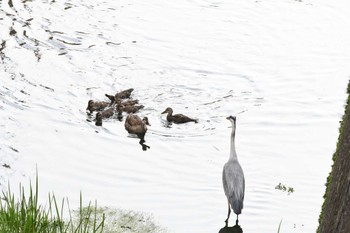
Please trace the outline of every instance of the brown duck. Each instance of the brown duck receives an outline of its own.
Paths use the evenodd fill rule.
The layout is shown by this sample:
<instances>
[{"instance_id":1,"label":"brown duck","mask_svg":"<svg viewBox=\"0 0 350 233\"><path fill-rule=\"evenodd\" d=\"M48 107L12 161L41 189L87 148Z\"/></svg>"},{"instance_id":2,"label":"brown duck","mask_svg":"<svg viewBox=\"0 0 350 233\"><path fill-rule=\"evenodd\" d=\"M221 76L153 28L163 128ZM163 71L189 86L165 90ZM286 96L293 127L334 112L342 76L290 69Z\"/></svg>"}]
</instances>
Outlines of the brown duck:
<instances>
[{"instance_id":1,"label":"brown duck","mask_svg":"<svg viewBox=\"0 0 350 233\"><path fill-rule=\"evenodd\" d=\"M112 104L110 102L100 101L89 100L88 102L88 106L86 110L89 110L90 112L91 113L95 111L101 111L110 105Z\"/></svg>"},{"instance_id":2,"label":"brown duck","mask_svg":"<svg viewBox=\"0 0 350 233\"><path fill-rule=\"evenodd\" d=\"M141 109L145 107L142 105L122 105L120 104L116 106L116 109L119 115L123 112L130 113L135 113Z\"/></svg>"},{"instance_id":3,"label":"brown duck","mask_svg":"<svg viewBox=\"0 0 350 233\"><path fill-rule=\"evenodd\" d=\"M173 113L173 109L169 107L168 108L167 107L163 113L162 111L162 114L167 113L167 117L166 117L168 122L173 122L179 124L183 123L192 122L198 123L198 120L194 119L191 118L182 114L178 114L172 115Z\"/></svg>"},{"instance_id":4,"label":"brown duck","mask_svg":"<svg viewBox=\"0 0 350 233\"><path fill-rule=\"evenodd\" d=\"M147 131L147 125L150 126L147 116L142 119L138 116L133 114L129 114L127 117L124 125L126 130L128 131L128 133L136 134L139 136L144 136Z\"/></svg>"},{"instance_id":5,"label":"brown duck","mask_svg":"<svg viewBox=\"0 0 350 233\"><path fill-rule=\"evenodd\" d=\"M115 114L115 109L113 108L109 108L109 109L102 111L101 111L96 114L95 125L98 126L102 126L102 119L107 119L111 117Z\"/></svg>"},{"instance_id":6,"label":"brown duck","mask_svg":"<svg viewBox=\"0 0 350 233\"><path fill-rule=\"evenodd\" d=\"M118 98L119 99L116 99L115 103L118 105L122 105L126 106L135 105L139 103L139 101L137 100L126 100L122 101L122 100Z\"/></svg>"},{"instance_id":7,"label":"brown duck","mask_svg":"<svg viewBox=\"0 0 350 233\"><path fill-rule=\"evenodd\" d=\"M105 96L109 98L113 103L117 100L115 99L123 99L130 98L131 94L132 93L134 89L133 88L129 88L131 89L124 90L115 94L113 97L113 95L105 94Z\"/></svg>"}]
</instances>

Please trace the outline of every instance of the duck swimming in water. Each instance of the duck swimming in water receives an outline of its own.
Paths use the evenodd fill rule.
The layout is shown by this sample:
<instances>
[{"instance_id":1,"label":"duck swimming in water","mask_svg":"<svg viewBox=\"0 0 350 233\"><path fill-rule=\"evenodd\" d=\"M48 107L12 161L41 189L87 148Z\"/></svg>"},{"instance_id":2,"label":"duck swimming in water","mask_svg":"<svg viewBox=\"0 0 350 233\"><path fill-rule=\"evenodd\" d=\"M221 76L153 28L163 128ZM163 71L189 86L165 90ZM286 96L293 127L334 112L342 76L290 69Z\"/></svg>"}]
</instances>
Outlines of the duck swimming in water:
<instances>
[{"instance_id":1,"label":"duck swimming in water","mask_svg":"<svg viewBox=\"0 0 350 233\"><path fill-rule=\"evenodd\" d=\"M142 119L138 116L133 114L129 114L127 117L124 125L126 130L129 132L127 133L135 134L140 138L140 142L138 143L142 146L142 150L146 151L146 150L150 148L149 146L145 144L145 142L144 138L147 131L147 125L150 126L150 124L147 117L145 117Z\"/></svg>"},{"instance_id":2,"label":"duck swimming in water","mask_svg":"<svg viewBox=\"0 0 350 233\"><path fill-rule=\"evenodd\" d=\"M94 111L101 111L107 107L111 105L111 103L110 102L100 101L89 100L88 102L88 106L86 110L89 110L91 115Z\"/></svg>"},{"instance_id":3,"label":"duck swimming in water","mask_svg":"<svg viewBox=\"0 0 350 233\"><path fill-rule=\"evenodd\" d=\"M138 104L140 102L137 100L128 100L122 101L122 100L118 98L118 99L115 100L115 103L118 105L130 106Z\"/></svg>"},{"instance_id":4,"label":"duck swimming in water","mask_svg":"<svg viewBox=\"0 0 350 233\"><path fill-rule=\"evenodd\" d=\"M102 111L101 111L96 114L95 125L98 126L102 126L102 119L107 119L111 117L115 114L115 108L109 108L109 109Z\"/></svg>"},{"instance_id":5,"label":"duck swimming in water","mask_svg":"<svg viewBox=\"0 0 350 233\"><path fill-rule=\"evenodd\" d=\"M140 135L144 135L147 131L147 125L150 126L150 124L147 117L145 117L142 119L138 116L133 114L129 114L127 117L124 125L126 130L130 133Z\"/></svg>"},{"instance_id":6,"label":"duck swimming in water","mask_svg":"<svg viewBox=\"0 0 350 233\"><path fill-rule=\"evenodd\" d=\"M172 115L173 113L173 109L169 107L168 108L167 107L163 113L162 111L162 114L167 113L167 117L166 117L168 122L173 122L179 124L183 123L192 122L198 123L198 120L194 119L191 118L182 114L178 114Z\"/></svg>"},{"instance_id":7,"label":"duck swimming in water","mask_svg":"<svg viewBox=\"0 0 350 233\"><path fill-rule=\"evenodd\" d=\"M134 89L133 88L129 88L131 89L128 89L121 91L117 93L113 96L114 95L105 94L105 96L109 98L112 102L113 103L118 99L123 99L130 98L131 94L132 93Z\"/></svg>"},{"instance_id":8,"label":"duck swimming in water","mask_svg":"<svg viewBox=\"0 0 350 233\"><path fill-rule=\"evenodd\" d=\"M124 105L120 104L116 106L116 110L117 110L119 116L122 112L131 113L135 113L141 109L145 107L142 105Z\"/></svg>"}]
</instances>

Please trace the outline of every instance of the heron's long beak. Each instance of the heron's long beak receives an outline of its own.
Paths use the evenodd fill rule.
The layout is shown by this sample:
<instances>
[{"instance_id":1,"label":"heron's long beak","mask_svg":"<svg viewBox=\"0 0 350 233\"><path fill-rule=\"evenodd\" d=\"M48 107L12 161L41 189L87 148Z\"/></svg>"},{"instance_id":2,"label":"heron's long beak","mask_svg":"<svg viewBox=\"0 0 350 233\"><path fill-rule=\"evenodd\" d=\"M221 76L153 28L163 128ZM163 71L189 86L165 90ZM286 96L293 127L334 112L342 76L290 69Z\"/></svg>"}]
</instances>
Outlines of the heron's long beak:
<instances>
[{"instance_id":1,"label":"heron's long beak","mask_svg":"<svg viewBox=\"0 0 350 233\"><path fill-rule=\"evenodd\" d=\"M235 123L236 121L236 117L234 116L229 116L225 119L231 120L232 119Z\"/></svg>"}]
</instances>

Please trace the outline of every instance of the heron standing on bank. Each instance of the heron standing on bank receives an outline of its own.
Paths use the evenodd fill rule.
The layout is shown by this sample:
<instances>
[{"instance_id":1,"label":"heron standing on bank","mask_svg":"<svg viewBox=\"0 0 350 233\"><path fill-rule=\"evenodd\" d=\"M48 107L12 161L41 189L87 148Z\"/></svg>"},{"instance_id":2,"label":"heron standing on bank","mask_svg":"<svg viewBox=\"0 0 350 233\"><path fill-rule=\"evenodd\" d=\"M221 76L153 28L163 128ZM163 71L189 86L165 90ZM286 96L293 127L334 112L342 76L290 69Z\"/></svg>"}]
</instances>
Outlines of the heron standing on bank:
<instances>
[{"instance_id":1,"label":"heron standing on bank","mask_svg":"<svg viewBox=\"0 0 350 233\"><path fill-rule=\"evenodd\" d=\"M237 217L236 221L236 225L238 225L238 216L241 212L243 208L244 195L245 189L245 181L243 171L238 161L238 160L235 148L235 141L236 121L236 117L232 116L226 117L232 124L231 140L230 142L231 144L229 160L225 164L223 168L223 172L222 177L224 191L228 201L228 215L225 221L227 228L228 222L232 208Z\"/></svg>"}]
</instances>

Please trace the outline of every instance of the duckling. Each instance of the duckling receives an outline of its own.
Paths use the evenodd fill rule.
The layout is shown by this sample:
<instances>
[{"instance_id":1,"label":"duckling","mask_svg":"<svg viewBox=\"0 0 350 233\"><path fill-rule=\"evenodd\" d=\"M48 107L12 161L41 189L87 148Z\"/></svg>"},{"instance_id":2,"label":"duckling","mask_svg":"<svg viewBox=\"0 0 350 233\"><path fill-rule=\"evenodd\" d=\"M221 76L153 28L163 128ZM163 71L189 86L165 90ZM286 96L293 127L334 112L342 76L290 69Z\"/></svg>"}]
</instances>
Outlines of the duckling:
<instances>
[{"instance_id":1,"label":"duckling","mask_svg":"<svg viewBox=\"0 0 350 233\"><path fill-rule=\"evenodd\" d=\"M131 89L124 90L120 92L119 92L114 96L117 98L123 99L130 98L131 94L134 90L133 88L129 88Z\"/></svg>"},{"instance_id":2,"label":"duckling","mask_svg":"<svg viewBox=\"0 0 350 233\"><path fill-rule=\"evenodd\" d=\"M108 106L112 104L111 103L103 101L99 101L89 100L88 102L88 106L86 110L89 110L91 115L94 111L100 111L104 109Z\"/></svg>"},{"instance_id":3,"label":"duckling","mask_svg":"<svg viewBox=\"0 0 350 233\"><path fill-rule=\"evenodd\" d=\"M131 94L134 89L133 88L129 88L131 89L124 90L115 94L113 97L113 95L105 94L105 96L109 98L113 103L117 100L115 99L123 99L130 98Z\"/></svg>"},{"instance_id":4,"label":"duckling","mask_svg":"<svg viewBox=\"0 0 350 233\"><path fill-rule=\"evenodd\" d=\"M118 104L116 107L116 109L118 113L118 115L122 114L122 112L131 113L135 113L141 109L145 107L142 105L126 105Z\"/></svg>"},{"instance_id":5,"label":"duckling","mask_svg":"<svg viewBox=\"0 0 350 233\"><path fill-rule=\"evenodd\" d=\"M173 109L169 107L168 108L167 107L163 113L162 111L162 114L167 113L167 121L169 122L173 122L178 124L185 123L193 121L193 122L198 123L198 120L194 119L191 118L182 114L178 114L172 115L173 113Z\"/></svg>"},{"instance_id":6,"label":"duckling","mask_svg":"<svg viewBox=\"0 0 350 233\"><path fill-rule=\"evenodd\" d=\"M115 113L115 109L113 108L109 108L109 109L102 111L101 111L96 114L95 125L98 126L102 126L102 119L106 119L112 117Z\"/></svg>"},{"instance_id":7,"label":"duckling","mask_svg":"<svg viewBox=\"0 0 350 233\"><path fill-rule=\"evenodd\" d=\"M147 131L147 125L150 126L150 124L147 117L145 117L142 119L138 116L133 114L129 114L127 117L124 125L126 130L128 131L128 133L136 134L139 136L144 136Z\"/></svg>"},{"instance_id":8,"label":"duckling","mask_svg":"<svg viewBox=\"0 0 350 233\"><path fill-rule=\"evenodd\" d=\"M129 100L121 101L121 99L117 98L115 102L117 105L122 105L127 106L127 105L129 106L134 105L139 103L139 101L137 100Z\"/></svg>"}]
</instances>

